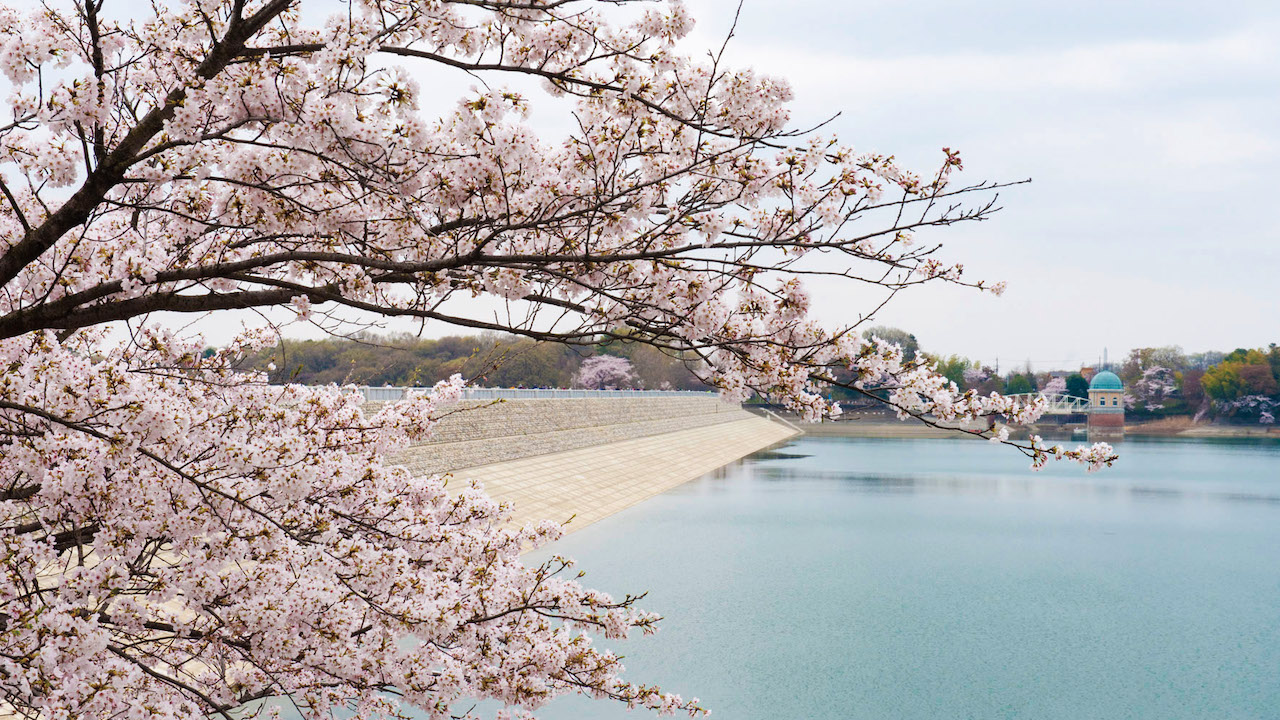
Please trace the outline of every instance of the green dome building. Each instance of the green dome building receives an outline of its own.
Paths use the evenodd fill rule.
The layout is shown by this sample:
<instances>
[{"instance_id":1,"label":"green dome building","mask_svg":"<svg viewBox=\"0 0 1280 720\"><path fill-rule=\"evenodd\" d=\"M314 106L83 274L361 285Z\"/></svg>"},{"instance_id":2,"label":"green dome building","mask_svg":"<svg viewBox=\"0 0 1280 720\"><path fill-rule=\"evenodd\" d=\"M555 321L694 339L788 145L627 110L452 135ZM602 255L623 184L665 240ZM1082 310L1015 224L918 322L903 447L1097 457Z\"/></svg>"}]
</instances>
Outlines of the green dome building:
<instances>
[{"instance_id":1,"label":"green dome building","mask_svg":"<svg viewBox=\"0 0 1280 720\"><path fill-rule=\"evenodd\" d=\"M1124 386L1120 378L1112 372L1105 370L1096 374L1091 381L1088 394L1090 403L1088 421L1088 431L1091 440L1123 437L1124 429Z\"/></svg>"}]
</instances>

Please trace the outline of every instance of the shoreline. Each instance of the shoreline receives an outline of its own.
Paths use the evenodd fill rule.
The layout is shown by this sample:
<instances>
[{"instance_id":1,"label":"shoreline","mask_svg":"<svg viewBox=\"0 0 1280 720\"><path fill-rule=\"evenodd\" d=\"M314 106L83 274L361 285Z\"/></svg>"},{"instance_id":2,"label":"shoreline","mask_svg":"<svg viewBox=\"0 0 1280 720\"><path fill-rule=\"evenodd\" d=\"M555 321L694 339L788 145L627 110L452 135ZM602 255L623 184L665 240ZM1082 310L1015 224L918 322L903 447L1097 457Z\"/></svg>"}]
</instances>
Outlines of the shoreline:
<instances>
[{"instance_id":1,"label":"shoreline","mask_svg":"<svg viewBox=\"0 0 1280 720\"><path fill-rule=\"evenodd\" d=\"M911 420L877 418L838 421L809 424L798 422L798 426L810 437L882 438L887 439L973 439L955 431L930 427ZM1125 436L1200 439L1227 439L1231 438L1280 439L1280 427L1217 425L1209 423L1194 423L1188 418L1172 418L1150 422L1126 424ZM1039 427L1039 432L1046 439L1073 439L1070 432L1055 432L1057 427ZM1014 436L1025 434L1026 430L1010 426Z\"/></svg>"},{"instance_id":2,"label":"shoreline","mask_svg":"<svg viewBox=\"0 0 1280 720\"><path fill-rule=\"evenodd\" d=\"M1205 424L1178 431L1168 431L1156 428L1149 429L1141 426L1126 426L1126 435L1149 437L1215 438L1267 438L1280 440L1280 428L1276 428L1240 426L1218 426Z\"/></svg>"}]
</instances>

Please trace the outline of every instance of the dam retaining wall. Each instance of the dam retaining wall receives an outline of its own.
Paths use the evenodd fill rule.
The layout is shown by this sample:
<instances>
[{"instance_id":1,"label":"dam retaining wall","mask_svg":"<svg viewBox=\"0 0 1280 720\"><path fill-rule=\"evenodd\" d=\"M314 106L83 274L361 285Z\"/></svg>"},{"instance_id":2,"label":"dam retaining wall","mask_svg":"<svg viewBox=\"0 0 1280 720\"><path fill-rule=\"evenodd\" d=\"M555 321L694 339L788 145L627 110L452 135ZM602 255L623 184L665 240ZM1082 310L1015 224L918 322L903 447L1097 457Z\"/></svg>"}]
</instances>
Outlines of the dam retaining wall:
<instances>
[{"instance_id":1,"label":"dam retaining wall","mask_svg":"<svg viewBox=\"0 0 1280 720\"><path fill-rule=\"evenodd\" d=\"M547 521L561 524L565 532L573 531L721 468L755 452L785 441L798 433L796 427L752 414L707 394L678 397L603 397L587 399L504 399L500 401L465 401L447 409L430 440L407 449L396 459L416 475L450 473L450 487L464 487L454 483L479 482L490 496L509 505L513 524Z\"/></svg>"},{"instance_id":2,"label":"dam retaining wall","mask_svg":"<svg viewBox=\"0 0 1280 720\"><path fill-rule=\"evenodd\" d=\"M404 452L398 460L416 475L432 474L620 442L753 418L738 405L723 402L716 397L699 394L691 397L603 398L577 399L504 399L492 401L464 401L447 409L429 440Z\"/></svg>"}]
</instances>

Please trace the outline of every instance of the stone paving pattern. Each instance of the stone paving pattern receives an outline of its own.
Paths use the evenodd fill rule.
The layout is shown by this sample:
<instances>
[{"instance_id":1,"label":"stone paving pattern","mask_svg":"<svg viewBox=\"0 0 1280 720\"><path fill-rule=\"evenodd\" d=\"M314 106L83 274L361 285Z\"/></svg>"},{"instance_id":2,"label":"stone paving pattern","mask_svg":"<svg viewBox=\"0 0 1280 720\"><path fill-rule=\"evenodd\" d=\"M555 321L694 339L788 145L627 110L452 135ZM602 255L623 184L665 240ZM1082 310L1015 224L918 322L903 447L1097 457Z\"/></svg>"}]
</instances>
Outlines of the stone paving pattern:
<instances>
[{"instance_id":1,"label":"stone paving pattern","mask_svg":"<svg viewBox=\"0 0 1280 720\"><path fill-rule=\"evenodd\" d=\"M713 397L686 398L566 399L508 400L496 403L472 401L458 404L437 425L429 441L406 450L397 459L416 475L433 474L575 449L593 447L645 437L740 421L754 417L734 404L725 403Z\"/></svg>"},{"instance_id":2,"label":"stone paving pattern","mask_svg":"<svg viewBox=\"0 0 1280 720\"><path fill-rule=\"evenodd\" d=\"M513 506L513 522L520 524L541 519L562 522L573 519L564 531L571 532L722 467L752 453L781 442L797 434L796 430L773 421L743 412L732 420L687 429L457 470L450 484L478 479L490 495Z\"/></svg>"}]
</instances>

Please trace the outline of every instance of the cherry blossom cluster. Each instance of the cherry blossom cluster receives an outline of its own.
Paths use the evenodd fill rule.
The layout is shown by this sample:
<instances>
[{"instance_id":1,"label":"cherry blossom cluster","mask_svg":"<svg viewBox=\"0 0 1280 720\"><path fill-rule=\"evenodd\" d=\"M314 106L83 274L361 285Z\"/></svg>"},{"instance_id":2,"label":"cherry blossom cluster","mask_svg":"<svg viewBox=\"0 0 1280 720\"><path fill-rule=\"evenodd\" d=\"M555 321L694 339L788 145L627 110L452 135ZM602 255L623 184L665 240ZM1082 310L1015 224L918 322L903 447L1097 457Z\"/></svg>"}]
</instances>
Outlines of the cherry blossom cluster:
<instances>
[{"instance_id":1,"label":"cherry blossom cluster","mask_svg":"<svg viewBox=\"0 0 1280 720\"><path fill-rule=\"evenodd\" d=\"M1242 396L1234 400L1217 402L1218 409L1225 415L1247 417L1256 413L1260 424L1273 424L1275 420L1275 414L1280 405L1280 400L1270 396L1254 394Z\"/></svg>"},{"instance_id":2,"label":"cherry blossom cluster","mask_svg":"<svg viewBox=\"0 0 1280 720\"><path fill-rule=\"evenodd\" d=\"M1065 394L1067 390L1065 377L1059 376L1054 376L1043 387L1040 392L1046 395L1058 395Z\"/></svg>"},{"instance_id":3,"label":"cherry blossom cluster","mask_svg":"<svg viewBox=\"0 0 1280 720\"><path fill-rule=\"evenodd\" d=\"M971 387L981 384L990 378L990 374L986 369L978 368L966 368L963 373L963 378L966 385Z\"/></svg>"},{"instance_id":4,"label":"cherry blossom cluster","mask_svg":"<svg viewBox=\"0 0 1280 720\"><path fill-rule=\"evenodd\" d=\"M613 389L633 386L636 380L631 362L625 358L613 355L599 354L584 360L574 378L574 386L592 389Z\"/></svg>"},{"instance_id":5,"label":"cherry blossom cluster","mask_svg":"<svg viewBox=\"0 0 1280 720\"><path fill-rule=\"evenodd\" d=\"M560 536L559 526L508 527L508 512L473 486L447 494L442 477L415 478L381 458L430 431L438 403L456 401L462 384L458 377L422 395L364 414L359 393L266 384L228 369L254 339L209 357L164 331L149 331L107 357L94 358L44 332L0 343L0 360L8 366L0 390L0 423L9 438L1 467L11 482L3 505L0 653L0 694L11 709L37 712L42 717L190 717L228 710L255 698L286 694L315 717L360 698L363 715L396 714L403 703L443 716L459 701L480 696L530 708L561 692L580 690L639 706L697 712L696 702L620 681L618 657L594 648L587 632L618 639L634 629L650 632L657 617L578 584L567 559L525 568L519 553Z\"/></svg>"},{"instance_id":6,"label":"cherry blossom cluster","mask_svg":"<svg viewBox=\"0 0 1280 720\"><path fill-rule=\"evenodd\" d=\"M1142 403L1148 410L1154 410L1162 408L1166 400L1176 397L1179 393L1176 375L1172 369L1161 366L1153 366L1145 369L1140 379L1132 385L1133 396L1135 400Z\"/></svg>"},{"instance_id":7,"label":"cherry blossom cluster","mask_svg":"<svg viewBox=\"0 0 1280 720\"><path fill-rule=\"evenodd\" d=\"M354 0L317 28L303 24L304 0L174 0L112 16L102 2L24 12L0 6L0 57L11 115L0 128L0 565L0 699L12 712L48 718L230 716L264 697L287 696L313 718L342 706L359 717L395 716L410 706L442 719L470 698L499 700L519 715L571 691L665 712L702 712L696 702L621 680L619 659L589 639L652 631L657 617L580 584L567 559L526 568L519 553L556 537L556 526L508 527L508 512L474 487L446 489L445 479L414 477L385 458L429 432L440 405L459 393L459 380L371 413L351 391L266 386L262 377L237 371L237 357L276 338L256 329L208 357L199 338L157 326L153 313L202 316L224 310L290 308L300 320L341 329L349 312L404 317L582 345L613 337L648 343L702 364L698 372L730 397L766 392L813 419L840 411L821 396L825 383L841 382L923 421L970 424L972 434L991 435L983 421L1031 422L1040 405L961 391L893 346L814 323L805 278L831 277L895 292L937 281L998 292L1004 285L971 280L920 234L932 228L987 217L994 209L993 185L955 185L961 157L947 148L938 172L917 176L886 156L788 129L786 82L681 49L693 22L680 0L646 3L625 22L611 18L619 2L480 0ZM530 124L529 78L572 108L573 132L542 137ZM441 104L416 79L448 71L482 78L466 96ZM1019 444L1040 463L1050 455L1098 466L1113 456L1106 446L1069 451ZM454 312L455 300L481 296L504 300L509 314L486 320Z\"/></svg>"}]
</instances>

